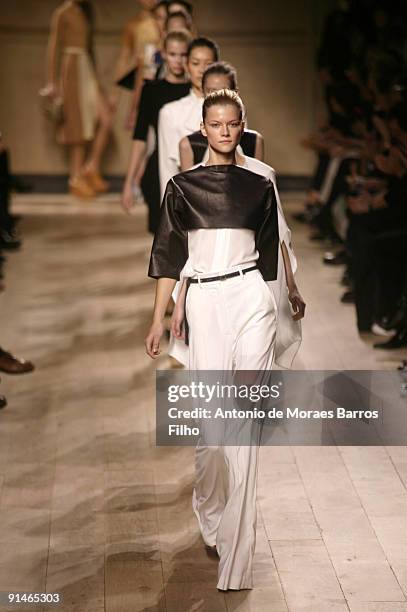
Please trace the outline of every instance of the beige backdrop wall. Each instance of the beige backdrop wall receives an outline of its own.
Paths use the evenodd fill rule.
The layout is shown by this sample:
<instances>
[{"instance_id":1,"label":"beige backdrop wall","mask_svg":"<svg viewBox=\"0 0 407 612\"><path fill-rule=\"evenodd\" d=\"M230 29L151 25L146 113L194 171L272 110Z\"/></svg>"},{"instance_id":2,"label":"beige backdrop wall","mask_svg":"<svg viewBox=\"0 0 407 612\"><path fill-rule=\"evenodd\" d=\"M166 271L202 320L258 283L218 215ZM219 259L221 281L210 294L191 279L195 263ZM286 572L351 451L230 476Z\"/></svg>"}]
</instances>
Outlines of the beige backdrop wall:
<instances>
[{"instance_id":1,"label":"beige backdrop wall","mask_svg":"<svg viewBox=\"0 0 407 612\"><path fill-rule=\"evenodd\" d=\"M279 173L285 175L308 175L312 171L314 157L299 145L300 138L313 130L323 109L314 63L315 51L322 17L331 3L323 0L226 0L194 0L195 14L200 33L215 38L221 47L222 57L238 67L240 88L247 107L250 127L260 130L266 138L266 161L274 166ZM67 169L65 150L56 145L52 131L41 113L37 92L45 82L45 58L49 21L53 10L60 2L56 0L1 0L0 31L0 82L1 86L0 127L12 152L13 171L17 173L36 174L64 174ZM129 0L94 0L97 27L96 46L99 73L106 87L111 87L111 77L118 51L122 27L126 20L137 13L137 2ZM130 135L123 127L128 98L125 92L121 99L115 122L114 132L105 161L105 169L108 174L121 175L125 170L130 144Z\"/></svg>"}]
</instances>

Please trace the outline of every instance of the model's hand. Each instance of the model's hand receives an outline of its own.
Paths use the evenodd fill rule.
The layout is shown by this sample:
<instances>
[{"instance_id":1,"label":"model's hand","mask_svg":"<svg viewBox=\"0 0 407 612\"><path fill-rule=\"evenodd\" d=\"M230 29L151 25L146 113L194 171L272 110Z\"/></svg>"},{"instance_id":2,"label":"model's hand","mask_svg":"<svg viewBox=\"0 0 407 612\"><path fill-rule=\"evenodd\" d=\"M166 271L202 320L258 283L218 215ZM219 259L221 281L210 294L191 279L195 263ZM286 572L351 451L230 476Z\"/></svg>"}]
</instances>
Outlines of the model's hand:
<instances>
[{"instance_id":1,"label":"model's hand","mask_svg":"<svg viewBox=\"0 0 407 612\"><path fill-rule=\"evenodd\" d=\"M130 213L134 205L134 197L132 184L126 181L123 188L121 199L121 205L125 212Z\"/></svg>"},{"instance_id":2,"label":"model's hand","mask_svg":"<svg viewBox=\"0 0 407 612\"><path fill-rule=\"evenodd\" d=\"M147 354L153 359L157 358L161 352L160 347L160 341L162 336L164 332L164 325L160 322L153 322L151 326L147 336L145 339L145 345Z\"/></svg>"},{"instance_id":3,"label":"model's hand","mask_svg":"<svg viewBox=\"0 0 407 612\"><path fill-rule=\"evenodd\" d=\"M128 111L125 122L125 129L129 131L133 131L135 126L138 109L137 106L135 106L131 105L129 110Z\"/></svg>"},{"instance_id":4,"label":"model's hand","mask_svg":"<svg viewBox=\"0 0 407 612\"><path fill-rule=\"evenodd\" d=\"M178 339L185 340L184 318L184 301L183 296L179 296L179 297L175 305L173 313L171 319L171 333Z\"/></svg>"},{"instance_id":5,"label":"model's hand","mask_svg":"<svg viewBox=\"0 0 407 612\"><path fill-rule=\"evenodd\" d=\"M52 98L58 98L59 96L59 92L58 88L56 84L52 82L45 84L45 86L39 92L41 96Z\"/></svg>"},{"instance_id":6,"label":"model's hand","mask_svg":"<svg viewBox=\"0 0 407 612\"><path fill-rule=\"evenodd\" d=\"M306 305L304 301L297 288L290 290L288 297L294 311L294 315L292 315L293 320L297 321L304 318Z\"/></svg>"}]
</instances>

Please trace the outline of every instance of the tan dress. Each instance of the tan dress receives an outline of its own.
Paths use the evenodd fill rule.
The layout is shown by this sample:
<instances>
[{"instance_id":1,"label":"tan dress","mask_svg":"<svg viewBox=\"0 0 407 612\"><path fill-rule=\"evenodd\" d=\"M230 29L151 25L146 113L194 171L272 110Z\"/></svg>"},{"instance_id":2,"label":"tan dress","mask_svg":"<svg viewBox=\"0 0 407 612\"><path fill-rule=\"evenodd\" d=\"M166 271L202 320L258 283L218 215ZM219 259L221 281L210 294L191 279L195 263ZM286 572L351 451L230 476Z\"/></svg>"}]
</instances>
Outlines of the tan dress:
<instances>
[{"instance_id":1,"label":"tan dress","mask_svg":"<svg viewBox=\"0 0 407 612\"><path fill-rule=\"evenodd\" d=\"M154 79L157 67L154 58L155 53L159 50L161 45L158 27L154 18L150 15L143 14L129 21L128 21L124 29L122 40L122 46L128 49L131 60L131 64L128 68L136 66L142 66L142 75L144 79Z\"/></svg>"},{"instance_id":2,"label":"tan dress","mask_svg":"<svg viewBox=\"0 0 407 612\"><path fill-rule=\"evenodd\" d=\"M78 144L94 139L97 117L99 89L93 64L88 49L88 42L90 33L87 21L81 10L74 1L69 0L55 11L52 21L51 33L55 38L55 44L54 48L56 69L58 70L60 91L62 96L64 120L57 134L58 141L63 144Z\"/></svg>"}]
</instances>

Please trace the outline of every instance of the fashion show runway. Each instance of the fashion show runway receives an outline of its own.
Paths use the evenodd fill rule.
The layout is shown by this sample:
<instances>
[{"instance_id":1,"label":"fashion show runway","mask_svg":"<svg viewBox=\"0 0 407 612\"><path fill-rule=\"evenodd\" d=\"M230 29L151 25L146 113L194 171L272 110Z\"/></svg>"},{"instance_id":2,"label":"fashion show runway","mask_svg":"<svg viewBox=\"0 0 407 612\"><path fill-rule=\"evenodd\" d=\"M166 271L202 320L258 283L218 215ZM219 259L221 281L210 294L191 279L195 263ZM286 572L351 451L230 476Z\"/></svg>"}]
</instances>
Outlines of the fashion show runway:
<instances>
[{"instance_id":1,"label":"fashion show runway","mask_svg":"<svg viewBox=\"0 0 407 612\"><path fill-rule=\"evenodd\" d=\"M260 454L257 539L253 591L217 592L217 558L205 550L191 505L194 471L194 448L155 447L155 368L170 367L165 353L155 363L146 356L143 341L149 323L155 283L146 274L152 240L145 230L145 207L139 206L132 218L123 214L114 195L87 204L66 196L17 195L12 211L23 214L24 249L7 259L7 292L1 297L2 345L36 362L36 371L28 377L2 377L2 391L10 403L0 414L0 591L59 592L64 603L56 609L72 612L227 612L331 612L407 612L407 448L400 447L264 447ZM373 350L374 336L358 337L353 306L339 303L341 269L322 265L323 248L309 241L303 226L292 221L290 211L300 209L302 194L282 194L299 264L298 278L307 305L302 348L293 369L394 369L402 353Z\"/></svg>"}]
</instances>

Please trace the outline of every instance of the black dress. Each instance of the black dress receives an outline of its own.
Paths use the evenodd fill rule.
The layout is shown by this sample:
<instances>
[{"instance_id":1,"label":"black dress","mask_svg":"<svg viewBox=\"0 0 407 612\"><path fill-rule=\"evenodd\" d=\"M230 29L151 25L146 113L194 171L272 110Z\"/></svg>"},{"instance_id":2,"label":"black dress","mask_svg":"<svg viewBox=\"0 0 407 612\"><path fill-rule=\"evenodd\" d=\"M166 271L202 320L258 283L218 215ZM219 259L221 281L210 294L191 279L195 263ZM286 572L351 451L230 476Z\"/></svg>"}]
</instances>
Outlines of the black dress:
<instances>
[{"instance_id":1,"label":"black dress","mask_svg":"<svg viewBox=\"0 0 407 612\"><path fill-rule=\"evenodd\" d=\"M200 131L197 131L187 136L193 153L194 165L200 163L203 159L208 146L207 139ZM257 136L258 132L245 129L240 140L240 145L242 148L244 154L254 159L255 155Z\"/></svg>"},{"instance_id":2,"label":"black dress","mask_svg":"<svg viewBox=\"0 0 407 612\"><path fill-rule=\"evenodd\" d=\"M149 210L148 221L148 229L151 233L155 233L158 223L160 207L160 192L158 164L158 141L157 132L159 112L164 105L168 103L179 99L188 95L190 88L190 83L171 83L164 79L159 80L145 81L142 90L137 120L132 139L146 141L150 125L154 128L156 140L156 145L155 149L149 158L146 167L141 183L141 188Z\"/></svg>"}]
</instances>

